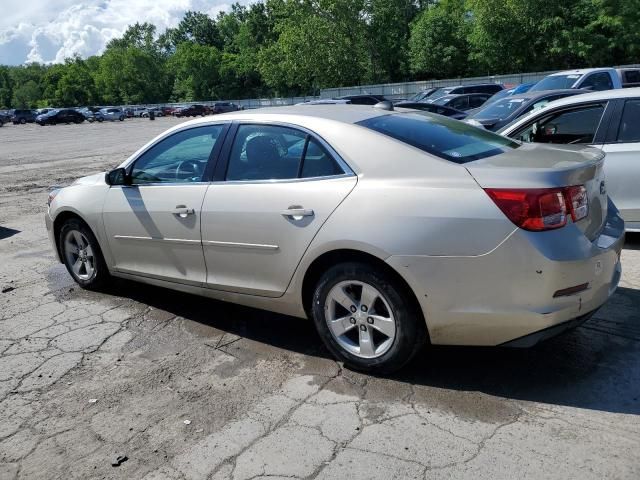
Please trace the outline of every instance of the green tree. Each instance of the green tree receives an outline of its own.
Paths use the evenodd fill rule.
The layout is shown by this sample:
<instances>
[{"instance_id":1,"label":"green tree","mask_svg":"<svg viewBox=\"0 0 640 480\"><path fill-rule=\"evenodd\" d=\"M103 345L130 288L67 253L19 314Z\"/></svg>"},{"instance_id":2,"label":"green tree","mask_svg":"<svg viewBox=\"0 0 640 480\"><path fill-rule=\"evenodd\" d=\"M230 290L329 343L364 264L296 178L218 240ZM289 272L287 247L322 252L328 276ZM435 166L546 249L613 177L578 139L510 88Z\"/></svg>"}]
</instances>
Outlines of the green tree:
<instances>
[{"instance_id":1,"label":"green tree","mask_svg":"<svg viewBox=\"0 0 640 480\"><path fill-rule=\"evenodd\" d=\"M13 81L11 77L10 67L0 65L0 109L7 108L11 107L12 103L13 89Z\"/></svg>"},{"instance_id":2,"label":"green tree","mask_svg":"<svg viewBox=\"0 0 640 480\"><path fill-rule=\"evenodd\" d=\"M464 74L467 70L467 59L469 52L467 40L470 24L470 20L466 7L465 0L443 0L427 8L417 17L411 25L411 32L409 43L411 71L420 78L448 78Z\"/></svg>"},{"instance_id":3,"label":"green tree","mask_svg":"<svg viewBox=\"0 0 640 480\"><path fill-rule=\"evenodd\" d=\"M167 29L160 37L158 42L162 47L168 51L174 51L182 42L191 42L199 45L216 47L220 50L223 46L221 36L215 21L205 13L191 11L187 11L185 15L176 28Z\"/></svg>"},{"instance_id":4,"label":"green tree","mask_svg":"<svg viewBox=\"0 0 640 480\"><path fill-rule=\"evenodd\" d=\"M175 77L172 96L175 101L189 101L216 98L217 94L216 89L219 78L219 70L221 59L221 53L216 47L202 45L190 42L184 42L179 44L175 52L168 62L167 67L174 73Z\"/></svg>"},{"instance_id":5,"label":"green tree","mask_svg":"<svg viewBox=\"0 0 640 480\"><path fill-rule=\"evenodd\" d=\"M18 108L36 108L41 96L41 90L38 84L33 80L30 80L16 87L13 92L12 106Z\"/></svg>"}]
</instances>

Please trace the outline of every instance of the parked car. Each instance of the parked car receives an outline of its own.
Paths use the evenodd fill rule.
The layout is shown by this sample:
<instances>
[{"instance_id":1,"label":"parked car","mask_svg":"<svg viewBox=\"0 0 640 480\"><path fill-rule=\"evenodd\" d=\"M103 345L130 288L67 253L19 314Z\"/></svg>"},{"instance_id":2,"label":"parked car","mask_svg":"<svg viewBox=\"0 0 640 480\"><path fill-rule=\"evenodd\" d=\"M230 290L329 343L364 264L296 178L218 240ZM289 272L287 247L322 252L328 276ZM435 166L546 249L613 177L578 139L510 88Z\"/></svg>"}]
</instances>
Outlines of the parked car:
<instances>
[{"instance_id":1,"label":"parked car","mask_svg":"<svg viewBox=\"0 0 640 480\"><path fill-rule=\"evenodd\" d=\"M301 102L295 105L340 105L351 104L351 100L339 99L335 99L326 98L322 99L312 100Z\"/></svg>"},{"instance_id":2,"label":"parked car","mask_svg":"<svg viewBox=\"0 0 640 480\"><path fill-rule=\"evenodd\" d=\"M96 120L95 115L93 111L87 107L83 107L83 108L76 109L79 113L83 115L85 119L91 123L95 121Z\"/></svg>"},{"instance_id":3,"label":"parked car","mask_svg":"<svg viewBox=\"0 0 640 480\"><path fill-rule=\"evenodd\" d=\"M215 102L210 108L212 114L219 114L224 113L241 110L241 107L231 102Z\"/></svg>"},{"instance_id":4,"label":"parked car","mask_svg":"<svg viewBox=\"0 0 640 480\"><path fill-rule=\"evenodd\" d=\"M586 93L586 90L568 89L563 90L558 90L534 92L529 92L522 94L510 96L492 103L487 103L468 116L465 120L466 122L483 127L489 130L496 131L524 115L534 110L542 108L550 102L556 100L569 96Z\"/></svg>"},{"instance_id":5,"label":"parked car","mask_svg":"<svg viewBox=\"0 0 640 480\"><path fill-rule=\"evenodd\" d=\"M604 166L606 174L606 185L602 185L618 207L629 231L640 231L640 161L640 88L631 88L583 94L555 101L500 130L503 135L525 142L582 145L591 145L606 153L606 160Z\"/></svg>"},{"instance_id":6,"label":"parked car","mask_svg":"<svg viewBox=\"0 0 640 480\"><path fill-rule=\"evenodd\" d=\"M620 69L616 69L621 79L622 85L623 88L627 88L640 87L640 69L634 68L624 68Z\"/></svg>"},{"instance_id":7,"label":"parked car","mask_svg":"<svg viewBox=\"0 0 640 480\"><path fill-rule=\"evenodd\" d=\"M11 120L13 124L20 124L33 123L36 118L36 114L34 110L26 109L16 109L12 111Z\"/></svg>"},{"instance_id":8,"label":"parked car","mask_svg":"<svg viewBox=\"0 0 640 480\"><path fill-rule=\"evenodd\" d=\"M44 108L38 109L36 111L36 116L48 113L56 109L52 108L50 108L46 107L48 108Z\"/></svg>"},{"instance_id":9,"label":"parked car","mask_svg":"<svg viewBox=\"0 0 640 480\"><path fill-rule=\"evenodd\" d=\"M433 87L434 88L429 88L421 91L408 98L406 101L409 102L419 102L423 101L427 99L435 92L439 90L439 88Z\"/></svg>"},{"instance_id":10,"label":"parked car","mask_svg":"<svg viewBox=\"0 0 640 480\"><path fill-rule=\"evenodd\" d=\"M41 115L36 118L36 123L42 126L49 125L54 125L62 123L68 124L73 123L79 124L85 120L85 116L74 109L56 109Z\"/></svg>"},{"instance_id":11,"label":"parked car","mask_svg":"<svg viewBox=\"0 0 640 480\"><path fill-rule=\"evenodd\" d=\"M12 114L8 111L0 111L0 127L4 125L6 123L10 122Z\"/></svg>"},{"instance_id":12,"label":"parked car","mask_svg":"<svg viewBox=\"0 0 640 480\"><path fill-rule=\"evenodd\" d=\"M97 121L101 122L105 120L114 121L118 120L119 121L124 121L125 117L125 114L123 110L119 108L109 107L99 109L101 110L95 114Z\"/></svg>"},{"instance_id":13,"label":"parked car","mask_svg":"<svg viewBox=\"0 0 640 480\"><path fill-rule=\"evenodd\" d=\"M181 108L183 107L169 106L164 106L160 108L164 116L172 116L176 109Z\"/></svg>"},{"instance_id":14,"label":"parked car","mask_svg":"<svg viewBox=\"0 0 640 480\"><path fill-rule=\"evenodd\" d=\"M621 276L619 255L624 241L624 224L602 186L602 151L568 146L526 145L446 117L422 112L391 111L365 106L315 106L301 115L301 106L268 108L194 120L174 126L109 173L92 174L50 194L45 224L55 251L74 280L84 288L98 288L113 275L303 318L310 315L329 351L350 368L388 373L405 365L428 340L433 344L528 346L587 320L614 292Z\"/></svg>"},{"instance_id":15,"label":"parked car","mask_svg":"<svg viewBox=\"0 0 640 480\"><path fill-rule=\"evenodd\" d=\"M559 72L549 75L540 81L530 89L531 92L548 90L578 88L598 91L622 88L621 80L617 71L612 68L586 68Z\"/></svg>"},{"instance_id":16,"label":"parked car","mask_svg":"<svg viewBox=\"0 0 640 480\"><path fill-rule=\"evenodd\" d=\"M140 117L147 118L149 117L151 112L153 112L154 116L157 117L163 117L164 113L162 109L158 107L150 107L152 108L147 108L145 112L141 113Z\"/></svg>"},{"instance_id":17,"label":"parked car","mask_svg":"<svg viewBox=\"0 0 640 480\"><path fill-rule=\"evenodd\" d=\"M496 93L490 97L487 101L484 106L488 104L507 97L520 94L525 93L536 84L532 82L518 85L508 89L504 89Z\"/></svg>"},{"instance_id":18,"label":"parked car","mask_svg":"<svg viewBox=\"0 0 640 480\"><path fill-rule=\"evenodd\" d=\"M489 83L487 84L478 84L454 86L444 87L440 87L430 94L426 101L432 101L440 97L447 95L454 95L478 93L489 94L488 97L504 89L504 86L500 84Z\"/></svg>"},{"instance_id":19,"label":"parked car","mask_svg":"<svg viewBox=\"0 0 640 480\"><path fill-rule=\"evenodd\" d=\"M477 93L473 93L471 94L449 94L433 99L428 99L426 103L431 103L437 105L445 106L456 109L456 110L465 111L480 107L490 98L491 94Z\"/></svg>"},{"instance_id":20,"label":"parked car","mask_svg":"<svg viewBox=\"0 0 640 480\"><path fill-rule=\"evenodd\" d=\"M404 102L399 102L394 104L395 107L405 108L429 112L453 118L454 119L461 120L467 117L467 113L456 109L445 106L437 105L433 103L417 102L412 102L406 101Z\"/></svg>"},{"instance_id":21,"label":"parked car","mask_svg":"<svg viewBox=\"0 0 640 480\"><path fill-rule=\"evenodd\" d=\"M148 109L145 107L135 107L130 109L132 118L133 117L143 117L145 113L146 113L148 117Z\"/></svg>"},{"instance_id":22,"label":"parked car","mask_svg":"<svg viewBox=\"0 0 640 480\"><path fill-rule=\"evenodd\" d=\"M387 100L384 96L380 95L374 95L362 94L360 95L348 95L335 98L335 100L345 100L349 101L352 105L374 105L383 101Z\"/></svg>"},{"instance_id":23,"label":"parked car","mask_svg":"<svg viewBox=\"0 0 640 480\"><path fill-rule=\"evenodd\" d=\"M174 116L179 117L202 116L204 116L208 113L206 108L204 105L194 104L196 105L191 105L179 108L176 109L173 113Z\"/></svg>"}]
</instances>

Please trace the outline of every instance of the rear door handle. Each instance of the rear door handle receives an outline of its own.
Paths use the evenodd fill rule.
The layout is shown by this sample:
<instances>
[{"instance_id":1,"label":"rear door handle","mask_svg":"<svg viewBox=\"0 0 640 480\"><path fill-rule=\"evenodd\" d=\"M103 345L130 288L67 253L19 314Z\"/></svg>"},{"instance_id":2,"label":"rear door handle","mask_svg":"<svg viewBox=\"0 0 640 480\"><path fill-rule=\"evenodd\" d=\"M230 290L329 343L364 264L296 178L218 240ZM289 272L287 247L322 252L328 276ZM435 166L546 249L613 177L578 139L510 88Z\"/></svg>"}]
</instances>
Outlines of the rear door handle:
<instances>
[{"instance_id":1,"label":"rear door handle","mask_svg":"<svg viewBox=\"0 0 640 480\"><path fill-rule=\"evenodd\" d=\"M311 209L306 209L302 207L298 206L292 206L287 209L281 212L282 215L293 218L295 220L301 220L303 217L312 216L314 215L314 211Z\"/></svg>"},{"instance_id":2,"label":"rear door handle","mask_svg":"<svg viewBox=\"0 0 640 480\"><path fill-rule=\"evenodd\" d=\"M195 210L191 208L188 208L184 205L179 205L175 207L175 208L172 212L172 214L177 215L182 218L186 218L188 215L192 215L195 214Z\"/></svg>"}]
</instances>

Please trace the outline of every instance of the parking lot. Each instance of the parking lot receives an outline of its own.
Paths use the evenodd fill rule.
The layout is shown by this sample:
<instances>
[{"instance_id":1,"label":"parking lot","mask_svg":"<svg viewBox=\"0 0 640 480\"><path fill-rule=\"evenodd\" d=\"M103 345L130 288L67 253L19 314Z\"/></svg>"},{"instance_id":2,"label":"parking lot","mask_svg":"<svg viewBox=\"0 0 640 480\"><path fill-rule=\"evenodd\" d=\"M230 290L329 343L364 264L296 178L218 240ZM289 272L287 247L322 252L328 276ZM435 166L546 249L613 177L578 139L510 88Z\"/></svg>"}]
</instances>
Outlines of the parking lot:
<instances>
[{"instance_id":1,"label":"parking lot","mask_svg":"<svg viewBox=\"0 0 640 480\"><path fill-rule=\"evenodd\" d=\"M61 126L13 125L0 129L0 470L0 479L110 478L255 480L259 478L384 479L640 478L640 235L629 235L622 254L623 276L618 292L590 321L573 331L530 349L435 347L424 349L408 367L388 379L343 370L326 351L310 322L122 280L101 294L80 290L51 252L43 220L49 187L116 166L148 140L182 119L162 118Z\"/></svg>"}]
</instances>

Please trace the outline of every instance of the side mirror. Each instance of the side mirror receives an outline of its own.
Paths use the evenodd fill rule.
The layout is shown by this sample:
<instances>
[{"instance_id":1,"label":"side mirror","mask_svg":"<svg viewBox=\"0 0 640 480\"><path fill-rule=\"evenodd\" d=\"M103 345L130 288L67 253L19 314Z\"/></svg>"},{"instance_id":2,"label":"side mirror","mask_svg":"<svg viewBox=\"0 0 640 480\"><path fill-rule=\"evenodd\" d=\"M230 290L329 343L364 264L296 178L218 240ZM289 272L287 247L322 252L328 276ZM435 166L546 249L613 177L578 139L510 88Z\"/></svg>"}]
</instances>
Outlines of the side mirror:
<instances>
[{"instance_id":1,"label":"side mirror","mask_svg":"<svg viewBox=\"0 0 640 480\"><path fill-rule=\"evenodd\" d=\"M118 168L108 172L105 176L105 181L108 185L112 186L123 185L131 185L131 179L127 173L125 168Z\"/></svg>"}]
</instances>

